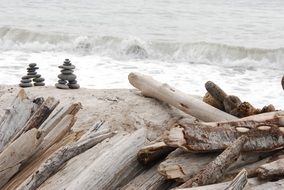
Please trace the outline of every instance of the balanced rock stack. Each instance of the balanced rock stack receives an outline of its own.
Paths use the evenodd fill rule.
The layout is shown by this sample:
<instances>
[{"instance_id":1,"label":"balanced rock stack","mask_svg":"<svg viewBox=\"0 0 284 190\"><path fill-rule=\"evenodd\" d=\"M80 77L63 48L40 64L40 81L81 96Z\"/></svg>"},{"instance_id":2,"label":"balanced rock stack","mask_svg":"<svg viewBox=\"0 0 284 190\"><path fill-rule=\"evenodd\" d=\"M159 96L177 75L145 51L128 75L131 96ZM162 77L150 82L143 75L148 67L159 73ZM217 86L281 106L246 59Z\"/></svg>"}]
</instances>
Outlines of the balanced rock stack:
<instances>
[{"instance_id":1,"label":"balanced rock stack","mask_svg":"<svg viewBox=\"0 0 284 190\"><path fill-rule=\"evenodd\" d=\"M36 66L36 63L31 63L27 69L27 75L23 76L20 84L19 85L19 86L24 88L28 87L32 87L33 86L32 84L32 80L33 78L34 86L43 86L45 85L44 81L45 79L40 76L42 75L38 74L37 74L36 70L40 68Z\"/></svg>"},{"instance_id":2,"label":"balanced rock stack","mask_svg":"<svg viewBox=\"0 0 284 190\"><path fill-rule=\"evenodd\" d=\"M75 74L73 74L75 67L70 61L69 59L65 59L64 64L59 66L60 69L61 67L61 74L58 75L58 78L61 79L57 81L59 82L55 84L56 87L60 89L68 89L68 88L72 89L76 89L80 88L80 86L77 82L76 78L77 78Z\"/></svg>"}]
</instances>

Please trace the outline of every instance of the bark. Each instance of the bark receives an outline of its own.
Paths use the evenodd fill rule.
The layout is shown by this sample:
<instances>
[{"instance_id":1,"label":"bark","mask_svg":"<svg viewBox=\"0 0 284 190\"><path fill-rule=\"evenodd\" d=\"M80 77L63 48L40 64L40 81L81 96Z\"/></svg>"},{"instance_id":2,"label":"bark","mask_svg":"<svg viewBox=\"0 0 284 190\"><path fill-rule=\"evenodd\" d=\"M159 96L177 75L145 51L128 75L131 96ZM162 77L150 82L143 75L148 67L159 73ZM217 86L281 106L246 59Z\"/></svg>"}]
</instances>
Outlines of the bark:
<instances>
[{"instance_id":1,"label":"bark","mask_svg":"<svg viewBox=\"0 0 284 190\"><path fill-rule=\"evenodd\" d=\"M230 144L242 135L245 134L250 138L245 144L242 151L270 151L282 147L284 144L284 127L280 126L284 119L281 117L279 118L274 118L273 123L271 121L265 122L247 121L227 122L210 124L202 123L198 123L194 124L186 122L186 120L180 120L177 125L165 134L164 138L164 142L168 145L174 147L181 147L187 150L195 152L206 152L222 150L229 146Z\"/></svg>"},{"instance_id":2,"label":"bark","mask_svg":"<svg viewBox=\"0 0 284 190\"><path fill-rule=\"evenodd\" d=\"M204 102L175 89L166 84L163 84L155 80L151 77L137 73L130 73L128 77L130 83L135 87L142 91L142 94L146 96L155 98L163 101L203 121L212 121L231 120L235 120L236 117L219 110L205 103Z\"/></svg>"},{"instance_id":3,"label":"bark","mask_svg":"<svg viewBox=\"0 0 284 190\"><path fill-rule=\"evenodd\" d=\"M224 174L226 170L231 164L237 160L244 144L247 141L248 137L246 136L242 136L235 141L224 151L213 161L211 162L202 170L192 178L180 186L182 188L188 187L199 186L210 184L217 182Z\"/></svg>"},{"instance_id":4,"label":"bark","mask_svg":"<svg viewBox=\"0 0 284 190\"><path fill-rule=\"evenodd\" d=\"M247 183L247 172L244 168L233 180L228 187L225 188L225 190L243 190L245 186Z\"/></svg>"},{"instance_id":5,"label":"bark","mask_svg":"<svg viewBox=\"0 0 284 190\"><path fill-rule=\"evenodd\" d=\"M17 139L6 147L0 155L0 188L17 172L22 162L23 162L29 158L35 153L36 149L42 140L42 138L40 133L37 129L33 129L29 131L28 131L22 135Z\"/></svg>"},{"instance_id":6,"label":"bark","mask_svg":"<svg viewBox=\"0 0 284 190\"><path fill-rule=\"evenodd\" d=\"M146 165L162 159L166 157L169 153L173 151L176 148L170 147L163 142L156 142L158 143L151 144L146 146L139 150L137 157L138 160L141 164Z\"/></svg>"},{"instance_id":7,"label":"bark","mask_svg":"<svg viewBox=\"0 0 284 190\"><path fill-rule=\"evenodd\" d=\"M33 128L39 128L42 123L46 120L51 113L56 107L59 103L59 101L52 97L48 97L41 105L27 122L25 125L15 136L12 141L13 141L21 135L22 133L27 131Z\"/></svg>"},{"instance_id":8,"label":"bark","mask_svg":"<svg viewBox=\"0 0 284 190\"><path fill-rule=\"evenodd\" d=\"M102 132L104 133L94 131L94 134L88 135L88 136L81 139L79 141L63 147L58 150L53 154L41 165L37 171L32 174L29 178L16 189L21 190L34 190L38 188L44 181L59 170L63 164L72 158L96 145L97 144L102 141L113 136L114 134L115 133L109 131L107 132Z\"/></svg>"},{"instance_id":9,"label":"bark","mask_svg":"<svg viewBox=\"0 0 284 190\"><path fill-rule=\"evenodd\" d=\"M269 180L273 180L280 179L284 177L284 158L277 160L273 162L265 164L261 166L257 169L258 177L261 179Z\"/></svg>"},{"instance_id":10,"label":"bark","mask_svg":"<svg viewBox=\"0 0 284 190\"><path fill-rule=\"evenodd\" d=\"M3 117L2 118L0 125L0 153L4 148L11 140L24 126L34 111L35 110L37 109L38 105L28 98L24 90L23 89L19 91L19 92L9 108L7 108L5 113Z\"/></svg>"}]
</instances>

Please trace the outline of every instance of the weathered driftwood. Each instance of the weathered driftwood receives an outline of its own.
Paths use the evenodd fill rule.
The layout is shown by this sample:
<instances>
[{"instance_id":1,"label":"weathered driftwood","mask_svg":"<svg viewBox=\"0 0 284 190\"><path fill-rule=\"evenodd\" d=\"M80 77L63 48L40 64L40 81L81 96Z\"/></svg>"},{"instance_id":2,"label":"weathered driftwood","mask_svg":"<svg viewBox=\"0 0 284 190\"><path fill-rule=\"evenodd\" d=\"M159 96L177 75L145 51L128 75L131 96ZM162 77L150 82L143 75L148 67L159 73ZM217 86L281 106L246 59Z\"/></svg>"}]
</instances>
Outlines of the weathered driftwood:
<instances>
[{"instance_id":1,"label":"weathered driftwood","mask_svg":"<svg viewBox=\"0 0 284 190\"><path fill-rule=\"evenodd\" d=\"M76 117L73 115L68 115L64 115L66 116L44 137L42 142L38 148L36 155L40 155L41 154L51 146L58 141L64 137L62 136L65 136L68 131L69 131L76 121Z\"/></svg>"},{"instance_id":2,"label":"weathered driftwood","mask_svg":"<svg viewBox=\"0 0 284 190\"><path fill-rule=\"evenodd\" d=\"M244 135L240 137L235 141L226 149L213 161L208 164L208 165L192 178L180 186L182 188L188 187L199 186L210 184L217 182L219 178L221 178L224 174L226 170L231 164L237 160L241 152L242 148L244 144L248 139L248 137Z\"/></svg>"},{"instance_id":3,"label":"weathered driftwood","mask_svg":"<svg viewBox=\"0 0 284 190\"><path fill-rule=\"evenodd\" d=\"M110 147L106 150L102 150L96 157L96 158L92 163L70 182L66 188L70 190L76 189L86 189L84 190L93 189L116 189L119 185L126 184L133 178L138 174L132 173L138 171L133 171L139 164L136 158L136 155L138 151L143 145L145 141L145 129L140 129L131 134L127 134L123 136Z\"/></svg>"},{"instance_id":4,"label":"weathered driftwood","mask_svg":"<svg viewBox=\"0 0 284 190\"><path fill-rule=\"evenodd\" d=\"M208 185L196 187L186 188L178 188L175 190L223 190L227 188L232 182L233 181L230 181L226 182L219 183ZM247 183L245 187L245 189L249 190L251 189L255 190L256 187L261 186L262 183L256 178L249 178ZM277 187L277 184L272 184L272 187ZM268 190L266 189L261 189L264 190Z\"/></svg>"},{"instance_id":5,"label":"weathered driftwood","mask_svg":"<svg viewBox=\"0 0 284 190\"><path fill-rule=\"evenodd\" d=\"M0 124L0 153L4 148L4 146L6 146L14 136L18 132L21 130L32 114L37 108L38 106L37 104L33 103L33 101L28 98L24 90L23 89L19 91L19 92L9 108L7 108L5 113Z\"/></svg>"},{"instance_id":6,"label":"weathered driftwood","mask_svg":"<svg viewBox=\"0 0 284 190\"><path fill-rule=\"evenodd\" d=\"M23 162L33 155L36 150L36 149L42 140L40 132L36 129L31 129L22 135L17 139L6 147L0 155L0 188L16 173L21 165L22 161Z\"/></svg>"},{"instance_id":7,"label":"weathered driftwood","mask_svg":"<svg viewBox=\"0 0 284 190\"><path fill-rule=\"evenodd\" d=\"M275 111L275 109L273 105L264 106L262 109L258 109L254 107L248 102L243 102L236 96L232 95L228 95L217 85L211 81L207 81L205 85L206 90L207 90L212 97L220 104L224 106L224 110L228 113L229 113L237 117L245 117L261 113ZM210 103L215 101L210 101L212 102L206 102L210 104Z\"/></svg>"},{"instance_id":8,"label":"weathered driftwood","mask_svg":"<svg viewBox=\"0 0 284 190\"><path fill-rule=\"evenodd\" d=\"M273 180L284 178L284 158L277 160L273 162L265 164L261 166L257 169L258 176L260 179Z\"/></svg>"},{"instance_id":9,"label":"weathered driftwood","mask_svg":"<svg viewBox=\"0 0 284 190\"><path fill-rule=\"evenodd\" d=\"M213 96L207 92L206 93L203 98L203 102L204 102L220 110L225 111L225 109L223 103L218 102L215 98L211 97Z\"/></svg>"},{"instance_id":10,"label":"weathered driftwood","mask_svg":"<svg viewBox=\"0 0 284 190\"><path fill-rule=\"evenodd\" d=\"M219 110L207 104L202 101L192 97L178 90L173 88L166 84L163 84L153 79L152 77L137 73L130 73L128 77L130 83L135 87L141 90L142 94L146 96L155 98L163 101L203 121L214 121L231 120L235 120L236 117Z\"/></svg>"},{"instance_id":11,"label":"weathered driftwood","mask_svg":"<svg viewBox=\"0 0 284 190\"><path fill-rule=\"evenodd\" d=\"M244 189L244 188L247 183L247 172L244 168L243 170L241 170L239 174L235 177L229 185L229 186L224 189L226 190L240 190Z\"/></svg>"},{"instance_id":12,"label":"weathered driftwood","mask_svg":"<svg viewBox=\"0 0 284 190\"><path fill-rule=\"evenodd\" d=\"M174 179L180 182L184 182L188 180L198 173L198 172L217 157L218 153L206 154L208 153L198 154L190 153L180 150L182 149L178 149L173 152L169 154L165 161L161 162L161 163L158 168L158 172L167 179Z\"/></svg>"},{"instance_id":13,"label":"weathered driftwood","mask_svg":"<svg viewBox=\"0 0 284 190\"><path fill-rule=\"evenodd\" d=\"M282 89L284 90L284 75L281 80Z\"/></svg>"},{"instance_id":14,"label":"weathered driftwood","mask_svg":"<svg viewBox=\"0 0 284 190\"><path fill-rule=\"evenodd\" d=\"M282 147L284 144L284 135L283 118L275 118L274 123L268 122L244 121L239 121L215 123L215 125L203 123L195 123L195 124L187 122L185 119L180 120L177 125L172 128L165 134L164 139L165 143L170 146L175 147L180 147L190 151L203 152L222 150L224 149L239 137L245 133L250 139L244 144L243 151L270 151L274 149Z\"/></svg>"},{"instance_id":15,"label":"weathered driftwood","mask_svg":"<svg viewBox=\"0 0 284 190\"><path fill-rule=\"evenodd\" d=\"M63 107L56 112L56 113L50 115L45 121L39 128L42 132L44 137L45 136L65 117L65 116L69 114L70 115L76 115L78 112L82 107L81 103L79 101L78 103L74 103L70 105Z\"/></svg>"},{"instance_id":16,"label":"weathered driftwood","mask_svg":"<svg viewBox=\"0 0 284 190\"><path fill-rule=\"evenodd\" d=\"M176 148L170 147L163 142L156 142L158 143L151 144L144 147L140 149L137 155L137 158L140 163L144 165L146 165L150 163L154 163L154 162L166 157L169 153L173 151Z\"/></svg>"},{"instance_id":17,"label":"weathered driftwood","mask_svg":"<svg viewBox=\"0 0 284 190\"><path fill-rule=\"evenodd\" d=\"M165 178L157 173L157 168L159 164L158 162L157 164L152 167L149 169L147 168L140 174L132 180L126 185L123 187L119 189L121 190L164 190L168 189L174 182L170 180L165 180Z\"/></svg>"},{"instance_id":18,"label":"weathered driftwood","mask_svg":"<svg viewBox=\"0 0 284 190\"><path fill-rule=\"evenodd\" d=\"M39 128L42 123L46 120L51 113L56 107L59 103L59 101L52 97L48 97L40 106L32 116L27 122L23 128L15 135L12 141L13 141L17 138L24 132L29 130L33 128Z\"/></svg>"},{"instance_id":19,"label":"weathered driftwood","mask_svg":"<svg viewBox=\"0 0 284 190\"><path fill-rule=\"evenodd\" d=\"M58 150L53 154L41 165L37 171L32 174L29 178L16 189L21 190L34 190L38 188L44 181L59 170L63 164L72 158L81 153L94 146L100 142L104 140L113 136L114 134L113 132L107 131L102 132L92 131L93 132L89 134L80 139L79 140L79 141L63 147Z\"/></svg>"}]
</instances>

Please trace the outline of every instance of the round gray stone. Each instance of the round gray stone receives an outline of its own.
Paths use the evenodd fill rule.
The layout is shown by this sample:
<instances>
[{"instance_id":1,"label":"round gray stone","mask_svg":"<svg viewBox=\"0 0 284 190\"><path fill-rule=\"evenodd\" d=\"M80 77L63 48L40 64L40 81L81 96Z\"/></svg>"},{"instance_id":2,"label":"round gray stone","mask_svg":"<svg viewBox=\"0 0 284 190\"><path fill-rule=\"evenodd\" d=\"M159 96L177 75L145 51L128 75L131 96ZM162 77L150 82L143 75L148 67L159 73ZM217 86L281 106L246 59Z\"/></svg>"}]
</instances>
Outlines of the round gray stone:
<instances>
[{"instance_id":1,"label":"round gray stone","mask_svg":"<svg viewBox=\"0 0 284 190\"><path fill-rule=\"evenodd\" d=\"M36 78L40 78L42 76L40 74L36 74L35 77Z\"/></svg>"},{"instance_id":2,"label":"round gray stone","mask_svg":"<svg viewBox=\"0 0 284 190\"><path fill-rule=\"evenodd\" d=\"M80 85L78 84L68 84L69 88L72 89L79 89L80 87Z\"/></svg>"},{"instance_id":3,"label":"round gray stone","mask_svg":"<svg viewBox=\"0 0 284 190\"><path fill-rule=\"evenodd\" d=\"M77 84L77 80L72 80L67 82L70 84Z\"/></svg>"},{"instance_id":4,"label":"round gray stone","mask_svg":"<svg viewBox=\"0 0 284 190\"><path fill-rule=\"evenodd\" d=\"M45 79L40 77L41 78L34 78L33 81L36 82L41 82L45 81Z\"/></svg>"},{"instance_id":5,"label":"round gray stone","mask_svg":"<svg viewBox=\"0 0 284 190\"><path fill-rule=\"evenodd\" d=\"M30 83L32 81L29 79L23 79L22 78L21 83Z\"/></svg>"},{"instance_id":6,"label":"round gray stone","mask_svg":"<svg viewBox=\"0 0 284 190\"><path fill-rule=\"evenodd\" d=\"M55 85L56 88L63 89L68 89L70 88L66 85L57 83Z\"/></svg>"},{"instance_id":7,"label":"round gray stone","mask_svg":"<svg viewBox=\"0 0 284 190\"><path fill-rule=\"evenodd\" d=\"M60 73L65 74L71 74L75 71L68 69L64 69L60 71L62 72Z\"/></svg>"},{"instance_id":8,"label":"round gray stone","mask_svg":"<svg viewBox=\"0 0 284 190\"><path fill-rule=\"evenodd\" d=\"M30 83L20 83L19 86L23 88L30 87L32 87L32 84Z\"/></svg>"},{"instance_id":9,"label":"round gray stone","mask_svg":"<svg viewBox=\"0 0 284 190\"><path fill-rule=\"evenodd\" d=\"M21 78L23 79L27 79L34 78L30 75L26 75Z\"/></svg>"},{"instance_id":10,"label":"round gray stone","mask_svg":"<svg viewBox=\"0 0 284 190\"><path fill-rule=\"evenodd\" d=\"M30 72L35 72L37 70L32 68L27 68L27 71Z\"/></svg>"},{"instance_id":11,"label":"round gray stone","mask_svg":"<svg viewBox=\"0 0 284 190\"><path fill-rule=\"evenodd\" d=\"M38 64L34 63L31 63L30 62L29 67L34 67Z\"/></svg>"},{"instance_id":12,"label":"round gray stone","mask_svg":"<svg viewBox=\"0 0 284 190\"><path fill-rule=\"evenodd\" d=\"M62 80L72 81L76 79L76 75L74 74L70 74L66 75L62 74L60 74L59 73L58 78Z\"/></svg>"},{"instance_id":13,"label":"round gray stone","mask_svg":"<svg viewBox=\"0 0 284 190\"><path fill-rule=\"evenodd\" d=\"M41 82L38 82L34 83L34 86L45 86L45 83Z\"/></svg>"},{"instance_id":14,"label":"round gray stone","mask_svg":"<svg viewBox=\"0 0 284 190\"><path fill-rule=\"evenodd\" d=\"M67 65L69 66L65 65L62 65L58 66L59 68L66 69L75 69L75 66L73 65Z\"/></svg>"},{"instance_id":15,"label":"round gray stone","mask_svg":"<svg viewBox=\"0 0 284 190\"><path fill-rule=\"evenodd\" d=\"M64 86L67 82L68 81L62 80L58 80L59 85L60 84L64 84Z\"/></svg>"},{"instance_id":16,"label":"round gray stone","mask_svg":"<svg viewBox=\"0 0 284 190\"><path fill-rule=\"evenodd\" d=\"M27 75L36 75L38 73L36 72L28 72Z\"/></svg>"}]
</instances>

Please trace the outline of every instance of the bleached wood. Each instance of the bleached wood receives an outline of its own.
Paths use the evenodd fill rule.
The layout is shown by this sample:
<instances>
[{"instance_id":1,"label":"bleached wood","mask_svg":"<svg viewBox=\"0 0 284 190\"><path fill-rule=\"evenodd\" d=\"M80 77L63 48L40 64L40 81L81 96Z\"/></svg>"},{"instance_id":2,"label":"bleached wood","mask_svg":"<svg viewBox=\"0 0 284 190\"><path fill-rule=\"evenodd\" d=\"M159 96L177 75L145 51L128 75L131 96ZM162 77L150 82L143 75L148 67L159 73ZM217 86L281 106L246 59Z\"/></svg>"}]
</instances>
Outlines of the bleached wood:
<instances>
[{"instance_id":1,"label":"bleached wood","mask_svg":"<svg viewBox=\"0 0 284 190\"><path fill-rule=\"evenodd\" d=\"M36 155L40 155L41 154L51 146L58 141L64 137L62 136L65 136L68 131L69 131L76 121L76 117L73 115L68 115L70 114L66 115L65 116L50 132L44 137L42 142L38 148Z\"/></svg>"},{"instance_id":2,"label":"bleached wood","mask_svg":"<svg viewBox=\"0 0 284 190\"><path fill-rule=\"evenodd\" d=\"M0 155L0 188L8 181L10 177L18 171L19 167L21 164L23 162L34 154L39 144L41 143L42 139L40 132L36 129L32 129L23 134L17 139L6 147Z\"/></svg>"},{"instance_id":3,"label":"bleached wood","mask_svg":"<svg viewBox=\"0 0 284 190\"><path fill-rule=\"evenodd\" d=\"M219 110L207 104L202 101L192 97L166 84L163 84L155 80L151 77L138 73L130 73L128 77L130 83L135 87L141 90L142 94L146 96L155 98L163 101L195 117L204 121L219 121L226 120L228 121L237 119L236 117Z\"/></svg>"},{"instance_id":4,"label":"bleached wood","mask_svg":"<svg viewBox=\"0 0 284 190\"><path fill-rule=\"evenodd\" d=\"M123 173L129 173L126 171L131 169L132 165L132 161L136 159L136 155L138 151L145 142L145 133L144 129L140 129L132 134L126 135L119 141L114 144L108 149L102 151L88 168L83 171L68 185L67 189L72 190L82 189L86 190L99 189L116 189L119 182L121 180L124 178L128 178L129 181L133 176L124 176ZM123 169L128 168L127 170ZM125 171L122 173L120 172Z\"/></svg>"},{"instance_id":5,"label":"bleached wood","mask_svg":"<svg viewBox=\"0 0 284 190\"><path fill-rule=\"evenodd\" d=\"M31 129L32 128L39 128L42 123L46 120L51 113L56 107L59 103L59 101L52 97L48 97L40 106L32 116L27 122L23 128L15 135L12 141L13 141L17 138L24 132Z\"/></svg>"},{"instance_id":6,"label":"bleached wood","mask_svg":"<svg viewBox=\"0 0 284 190\"><path fill-rule=\"evenodd\" d=\"M169 188L173 183L173 181L167 180L157 172L157 168L159 164L159 163L148 169L148 168L132 180L125 186L119 189L122 190L164 190Z\"/></svg>"},{"instance_id":7,"label":"bleached wood","mask_svg":"<svg viewBox=\"0 0 284 190\"><path fill-rule=\"evenodd\" d=\"M240 154L243 146L246 141L248 140L248 136L241 136L235 141L219 155L217 157L214 161L211 162L203 169L192 178L187 181L180 186L180 188L199 186L215 183L223 176L226 170L230 165L236 161Z\"/></svg>"},{"instance_id":8,"label":"bleached wood","mask_svg":"<svg viewBox=\"0 0 284 190\"><path fill-rule=\"evenodd\" d=\"M115 134L114 132L106 131L102 133L101 132L93 131L93 134L90 134L82 138L77 142L75 142L69 145L67 145L61 148L55 152L42 164L41 165L37 171L36 171L20 185L17 189L20 190L34 190L38 188L45 180L60 169L63 164L72 158L92 147L104 140L111 137Z\"/></svg>"},{"instance_id":9,"label":"bleached wood","mask_svg":"<svg viewBox=\"0 0 284 190\"><path fill-rule=\"evenodd\" d=\"M70 105L60 108L58 111L53 114L51 114L39 128L42 132L44 137L45 136L65 117L65 116L69 114L70 115L76 115L78 112L82 107L81 103L79 101L78 103L74 103Z\"/></svg>"},{"instance_id":10,"label":"bleached wood","mask_svg":"<svg viewBox=\"0 0 284 190\"><path fill-rule=\"evenodd\" d=\"M19 91L19 92L13 101L10 107L6 109L4 116L2 117L2 121L0 124L0 152L3 151L4 146L6 146L15 135L18 132L23 128L25 124L31 116L33 112L37 109L38 105L28 98L24 90L23 89Z\"/></svg>"},{"instance_id":11,"label":"bleached wood","mask_svg":"<svg viewBox=\"0 0 284 190\"><path fill-rule=\"evenodd\" d=\"M229 185L229 186L224 189L226 190L243 190L245 186L247 183L247 172L244 168L243 170L241 170L239 174L235 177Z\"/></svg>"},{"instance_id":12,"label":"bleached wood","mask_svg":"<svg viewBox=\"0 0 284 190\"><path fill-rule=\"evenodd\" d=\"M284 158L277 160L273 162L265 164L261 166L257 169L258 176L260 179L271 180L275 180L284 177Z\"/></svg>"}]
</instances>

